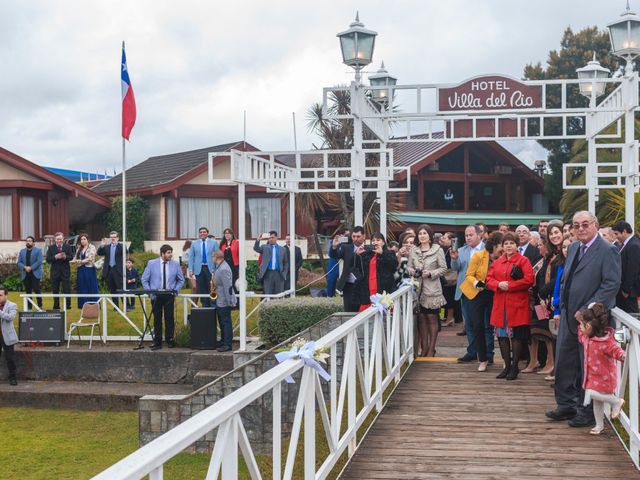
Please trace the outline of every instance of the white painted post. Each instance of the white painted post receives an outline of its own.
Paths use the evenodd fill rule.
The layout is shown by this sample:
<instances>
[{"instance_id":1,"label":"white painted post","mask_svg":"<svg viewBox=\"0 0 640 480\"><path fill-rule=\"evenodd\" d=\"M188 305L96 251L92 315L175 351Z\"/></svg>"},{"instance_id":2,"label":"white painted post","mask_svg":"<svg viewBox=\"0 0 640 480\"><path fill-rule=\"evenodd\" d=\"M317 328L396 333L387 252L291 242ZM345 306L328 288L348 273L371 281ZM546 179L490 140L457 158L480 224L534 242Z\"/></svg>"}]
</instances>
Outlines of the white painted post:
<instances>
[{"instance_id":1,"label":"white painted post","mask_svg":"<svg viewBox=\"0 0 640 480\"><path fill-rule=\"evenodd\" d=\"M239 324L240 344L239 351L246 351L246 330L247 332L246 317L247 306L246 303L246 293L247 289L246 280L246 263L245 244L246 230L245 211L246 207L245 192L245 184L241 182L238 185L238 231L239 253Z\"/></svg>"},{"instance_id":2,"label":"white painted post","mask_svg":"<svg viewBox=\"0 0 640 480\"><path fill-rule=\"evenodd\" d=\"M635 195L638 170L638 159L636 155L635 142L635 110L638 106L639 102L638 93L638 83L639 79L638 72L633 71L631 77L624 80L623 84L626 91L625 100L626 103L624 120L625 124L625 145L623 149L623 169L625 176L625 220L635 229Z\"/></svg>"},{"instance_id":3,"label":"white painted post","mask_svg":"<svg viewBox=\"0 0 640 480\"><path fill-rule=\"evenodd\" d=\"M358 83L352 81L351 86L351 106L354 126L353 135L353 151L352 164L351 166L353 179L354 209L354 226L363 226L363 209L364 211L363 200L362 171L364 162L362 148L363 150L363 128L360 104L362 99L363 91Z\"/></svg>"},{"instance_id":4,"label":"white painted post","mask_svg":"<svg viewBox=\"0 0 640 480\"><path fill-rule=\"evenodd\" d=\"M317 378L316 372L309 367L305 366L303 370L303 375L308 375L305 392L301 391L300 394L305 396L304 409L304 476L305 480L315 480L316 458L316 441L315 424L316 420L315 409L315 394Z\"/></svg>"},{"instance_id":5,"label":"white painted post","mask_svg":"<svg viewBox=\"0 0 640 480\"><path fill-rule=\"evenodd\" d=\"M289 192L289 233L290 237L289 256L290 266L289 264L290 278L290 285L285 287L292 290L291 297L295 296L296 285L295 272L296 256L295 219L295 192Z\"/></svg>"},{"instance_id":6,"label":"white painted post","mask_svg":"<svg viewBox=\"0 0 640 480\"><path fill-rule=\"evenodd\" d=\"M272 390L272 453L273 475L273 479L279 480L282 478L281 473L281 444L282 440L281 433L281 383L277 383Z\"/></svg>"},{"instance_id":7,"label":"white painted post","mask_svg":"<svg viewBox=\"0 0 640 480\"><path fill-rule=\"evenodd\" d=\"M222 460L222 478L225 479L237 478L238 472L238 422L237 418L239 414L236 414L227 421L230 422L229 434L228 438L225 438L225 454Z\"/></svg>"},{"instance_id":8,"label":"white painted post","mask_svg":"<svg viewBox=\"0 0 640 480\"><path fill-rule=\"evenodd\" d=\"M349 354L349 365L347 379L348 397L347 401L348 405L348 414L347 429L353 429L353 433L348 443L348 456L351 457L355 452L357 445L357 430L355 429L356 421L356 384L357 380L356 365L356 356L359 355L359 351L357 335L355 330L348 335L348 342L351 348L346 350Z\"/></svg>"}]
</instances>

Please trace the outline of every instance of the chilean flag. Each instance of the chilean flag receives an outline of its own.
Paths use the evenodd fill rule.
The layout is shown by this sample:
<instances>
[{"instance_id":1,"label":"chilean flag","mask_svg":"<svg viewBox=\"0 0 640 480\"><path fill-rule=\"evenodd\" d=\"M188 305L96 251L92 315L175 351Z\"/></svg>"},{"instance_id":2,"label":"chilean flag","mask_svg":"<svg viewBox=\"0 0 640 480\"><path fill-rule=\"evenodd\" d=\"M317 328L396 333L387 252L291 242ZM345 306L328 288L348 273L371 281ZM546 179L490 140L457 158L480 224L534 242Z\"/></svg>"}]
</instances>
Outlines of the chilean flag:
<instances>
[{"instance_id":1,"label":"chilean flag","mask_svg":"<svg viewBox=\"0 0 640 480\"><path fill-rule=\"evenodd\" d=\"M129 140L130 133L134 126L136 119L136 109L134 93L131 84L127 67L124 43L123 41L122 51L121 74L122 106L122 137L127 140Z\"/></svg>"}]
</instances>

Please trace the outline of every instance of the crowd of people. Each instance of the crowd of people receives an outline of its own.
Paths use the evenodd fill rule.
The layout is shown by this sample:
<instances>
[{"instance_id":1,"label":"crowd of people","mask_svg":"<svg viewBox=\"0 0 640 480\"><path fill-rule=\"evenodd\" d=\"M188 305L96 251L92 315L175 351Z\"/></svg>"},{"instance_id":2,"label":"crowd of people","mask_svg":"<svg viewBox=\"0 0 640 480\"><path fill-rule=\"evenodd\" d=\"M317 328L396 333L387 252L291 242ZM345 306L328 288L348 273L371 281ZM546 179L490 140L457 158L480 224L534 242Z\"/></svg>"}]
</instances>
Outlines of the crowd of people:
<instances>
[{"instance_id":1,"label":"crowd of people","mask_svg":"<svg viewBox=\"0 0 640 480\"><path fill-rule=\"evenodd\" d=\"M610 227L600 228L597 218L590 212L583 211L575 214L571 222L539 221L536 231L522 224L513 229L504 223L491 233L483 223L468 225L464 231L464 245L458 247L458 238L453 232L435 233L429 225L406 229L397 242L386 242L382 233L373 234L369 245L362 226L340 232L332 238L329 250L328 294L342 292L345 311L359 312L370 306L370 294L395 291L404 281L415 284L416 352L417 356L435 356L439 331L458 322L464 324L460 334L467 337L466 353L457 360L461 363L478 362L477 370L484 373L494 361L494 346L497 339L503 365L497 376L513 382L522 373L538 373L554 383L557 408L546 413L550 420L568 420L571 427L592 426L593 435L602 432L603 402L612 404L616 416L624 402L614 397L615 383L598 381L600 377L615 378L615 359L622 359L625 353L613 347L610 311L615 305L628 313L638 313L638 297L640 293L640 241L628 223L620 220ZM592 362L606 367L594 372ZM593 362L585 357L585 350L594 358ZM587 348L591 343L602 348ZM607 358L595 359L596 354Z\"/></svg>"}]
</instances>

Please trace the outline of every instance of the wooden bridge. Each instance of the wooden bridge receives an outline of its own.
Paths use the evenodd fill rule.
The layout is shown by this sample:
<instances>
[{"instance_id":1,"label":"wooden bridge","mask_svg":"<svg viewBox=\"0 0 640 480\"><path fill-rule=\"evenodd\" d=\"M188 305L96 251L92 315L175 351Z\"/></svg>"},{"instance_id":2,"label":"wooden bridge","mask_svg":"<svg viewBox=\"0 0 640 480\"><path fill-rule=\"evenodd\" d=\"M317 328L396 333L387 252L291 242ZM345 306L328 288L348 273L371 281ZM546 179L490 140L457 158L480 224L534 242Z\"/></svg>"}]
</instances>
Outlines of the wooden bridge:
<instances>
[{"instance_id":1,"label":"wooden bridge","mask_svg":"<svg viewBox=\"0 0 640 480\"><path fill-rule=\"evenodd\" d=\"M496 365L483 374L476 371L477 364L457 364L450 360L425 362L417 360L412 366L358 449L340 479L493 479L506 480L595 478L600 479L640 479L640 475L609 425L600 436L589 435L589 428L571 428L564 422L548 421L543 413L555 406L550 384L537 374L522 375L514 382L495 379L502 366Z\"/></svg>"}]
</instances>

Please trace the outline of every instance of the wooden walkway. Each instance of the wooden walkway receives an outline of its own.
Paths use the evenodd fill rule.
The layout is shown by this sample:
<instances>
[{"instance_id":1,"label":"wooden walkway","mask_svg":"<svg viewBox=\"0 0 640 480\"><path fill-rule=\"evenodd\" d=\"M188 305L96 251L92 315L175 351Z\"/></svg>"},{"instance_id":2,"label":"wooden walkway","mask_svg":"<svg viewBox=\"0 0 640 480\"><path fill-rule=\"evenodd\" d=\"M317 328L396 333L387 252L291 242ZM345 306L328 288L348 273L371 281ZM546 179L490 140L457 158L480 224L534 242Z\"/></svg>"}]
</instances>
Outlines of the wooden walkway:
<instances>
[{"instance_id":1,"label":"wooden walkway","mask_svg":"<svg viewBox=\"0 0 640 480\"><path fill-rule=\"evenodd\" d=\"M544 412L554 407L553 394L548 382L536 374L521 375L513 383L494 378L501 368L496 364L485 373L476 372L477 364L465 365L448 362L415 362L345 470L342 479L463 479L468 480L553 479L640 479L640 474L608 424L601 436L591 436L588 428L571 428L564 422L547 421Z\"/></svg>"}]
</instances>

